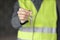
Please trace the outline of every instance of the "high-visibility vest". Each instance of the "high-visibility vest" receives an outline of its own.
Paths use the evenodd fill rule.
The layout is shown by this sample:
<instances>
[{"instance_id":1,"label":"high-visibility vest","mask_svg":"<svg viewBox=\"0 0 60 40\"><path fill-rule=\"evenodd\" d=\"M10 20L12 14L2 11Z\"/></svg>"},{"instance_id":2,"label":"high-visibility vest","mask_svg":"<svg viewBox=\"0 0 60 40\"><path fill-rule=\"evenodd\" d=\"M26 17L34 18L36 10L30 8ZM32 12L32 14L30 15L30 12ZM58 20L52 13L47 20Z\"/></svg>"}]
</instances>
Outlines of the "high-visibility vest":
<instances>
[{"instance_id":1,"label":"high-visibility vest","mask_svg":"<svg viewBox=\"0 0 60 40\"><path fill-rule=\"evenodd\" d=\"M30 0L18 0L19 5L22 9L23 8L27 10L31 10L32 12L31 18L30 16L28 19L29 22L25 24L20 28L19 28L18 32L18 36L17 37L22 40L57 40L57 36L56 29L57 18L56 5L56 0L43 0L43 1L39 10L38 12L34 5L32 1Z\"/></svg>"}]
</instances>

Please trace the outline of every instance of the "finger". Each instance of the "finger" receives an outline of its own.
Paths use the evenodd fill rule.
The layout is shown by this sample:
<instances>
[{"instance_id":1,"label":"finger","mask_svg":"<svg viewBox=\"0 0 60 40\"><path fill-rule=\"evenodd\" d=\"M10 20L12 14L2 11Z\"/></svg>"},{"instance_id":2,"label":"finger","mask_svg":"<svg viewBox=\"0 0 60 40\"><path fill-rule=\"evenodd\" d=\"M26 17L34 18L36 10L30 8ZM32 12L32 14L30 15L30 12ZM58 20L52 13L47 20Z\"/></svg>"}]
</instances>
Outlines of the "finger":
<instances>
[{"instance_id":1,"label":"finger","mask_svg":"<svg viewBox=\"0 0 60 40\"><path fill-rule=\"evenodd\" d=\"M17 13L19 13L27 15L32 15L32 11L21 8L20 8L19 12ZM25 13L24 14L24 12L25 12Z\"/></svg>"},{"instance_id":2,"label":"finger","mask_svg":"<svg viewBox=\"0 0 60 40\"><path fill-rule=\"evenodd\" d=\"M27 10L23 8L19 8L19 11L28 12L30 12L30 10Z\"/></svg>"},{"instance_id":3,"label":"finger","mask_svg":"<svg viewBox=\"0 0 60 40\"><path fill-rule=\"evenodd\" d=\"M25 19L25 15L18 15L19 19L22 19L20 20Z\"/></svg>"},{"instance_id":4,"label":"finger","mask_svg":"<svg viewBox=\"0 0 60 40\"><path fill-rule=\"evenodd\" d=\"M19 10L26 10L23 8L19 8Z\"/></svg>"},{"instance_id":5,"label":"finger","mask_svg":"<svg viewBox=\"0 0 60 40\"><path fill-rule=\"evenodd\" d=\"M22 11L18 12L17 11L18 15L22 15L29 16L31 14L27 12L20 12Z\"/></svg>"},{"instance_id":6,"label":"finger","mask_svg":"<svg viewBox=\"0 0 60 40\"><path fill-rule=\"evenodd\" d=\"M21 8L19 8L20 11L21 9L21 11L25 9Z\"/></svg>"},{"instance_id":7,"label":"finger","mask_svg":"<svg viewBox=\"0 0 60 40\"><path fill-rule=\"evenodd\" d=\"M21 15L26 15L26 13L21 11L16 12L19 14L17 15L23 14Z\"/></svg>"}]
</instances>

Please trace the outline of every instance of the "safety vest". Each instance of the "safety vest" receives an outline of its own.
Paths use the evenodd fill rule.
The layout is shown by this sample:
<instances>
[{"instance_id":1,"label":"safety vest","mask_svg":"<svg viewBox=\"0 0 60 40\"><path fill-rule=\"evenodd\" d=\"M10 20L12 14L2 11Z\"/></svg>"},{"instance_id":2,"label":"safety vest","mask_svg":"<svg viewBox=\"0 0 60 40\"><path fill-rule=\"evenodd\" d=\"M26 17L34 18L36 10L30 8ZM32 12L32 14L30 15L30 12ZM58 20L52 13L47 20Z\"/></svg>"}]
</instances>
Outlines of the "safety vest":
<instances>
[{"instance_id":1,"label":"safety vest","mask_svg":"<svg viewBox=\"0 0 60 40\"><path fill-rule=\"evenodd\" d=\"M31 10L32 12L32 14L28 19L29 22L21 26L23 27L19 28L18 32L18 36L17 37L22 40L57 40L56 26L57 18L56 5L56 0L43 0L43 1L39 10L38 12L34 5L32 1L30 0L18 0L19 5L22 9L23 8L27 10Z\"/></svg>"}]
</instances>

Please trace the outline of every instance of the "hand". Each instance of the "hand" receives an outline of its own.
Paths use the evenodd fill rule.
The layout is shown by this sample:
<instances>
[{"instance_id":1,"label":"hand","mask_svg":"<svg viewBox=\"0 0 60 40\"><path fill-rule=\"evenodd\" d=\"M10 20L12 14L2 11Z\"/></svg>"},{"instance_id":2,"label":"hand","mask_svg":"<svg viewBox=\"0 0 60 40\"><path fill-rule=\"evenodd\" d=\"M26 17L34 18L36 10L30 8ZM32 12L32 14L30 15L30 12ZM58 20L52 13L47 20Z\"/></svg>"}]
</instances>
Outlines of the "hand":
<instances>
[{"instance_id":1,"label":"hand","mask_svg":"<svg viewBox=\"0 0 60 40\"><path fill-rule=\"evenodd\" d=\"M27 19L28 21L29 16L33 13L31 11L21 8L19 8L18 13L17 11L19 19L21 22L22 23L24 23Z\"/></svg>"}]
</instances>

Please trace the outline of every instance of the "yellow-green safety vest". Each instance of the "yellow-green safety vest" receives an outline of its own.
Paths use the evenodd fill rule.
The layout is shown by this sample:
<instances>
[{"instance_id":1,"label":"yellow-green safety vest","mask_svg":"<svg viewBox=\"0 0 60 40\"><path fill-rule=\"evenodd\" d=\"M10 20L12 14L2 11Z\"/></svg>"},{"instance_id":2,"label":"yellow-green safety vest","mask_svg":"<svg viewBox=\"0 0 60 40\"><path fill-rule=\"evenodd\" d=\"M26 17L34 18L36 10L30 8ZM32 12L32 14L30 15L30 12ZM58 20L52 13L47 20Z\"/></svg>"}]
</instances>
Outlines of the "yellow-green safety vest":
<instances>
[{"instance_id":1,"label":"yellow-green safety vest","mask_svg":"<svg viewBox=\"0 0 60 40\"><path fill-rule=\"evenodd\" d=\"M18 36L17 37L22 40L57 40L57 36L56 29L57 18L56 5L56 0L43 0L43 1L39 10L38 12L34 5L32 1L30 0L18 0L19 5L22 9L23 8L27 10L31 10L32 12L32 14L28 19L29 22L21 26L23 27L19 28L18 32Z\"/></svg>"}]
</instances>

